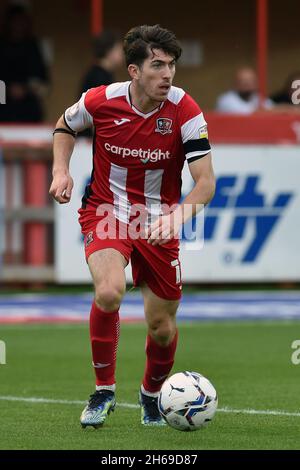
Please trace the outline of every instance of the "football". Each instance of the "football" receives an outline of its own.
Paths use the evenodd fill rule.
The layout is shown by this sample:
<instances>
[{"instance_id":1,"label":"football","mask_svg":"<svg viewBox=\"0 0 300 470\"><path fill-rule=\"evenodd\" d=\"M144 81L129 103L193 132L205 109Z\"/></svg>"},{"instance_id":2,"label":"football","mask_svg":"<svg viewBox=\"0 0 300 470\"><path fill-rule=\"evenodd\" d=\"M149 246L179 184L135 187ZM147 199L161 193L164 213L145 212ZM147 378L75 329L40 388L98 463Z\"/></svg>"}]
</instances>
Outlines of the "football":
<instances>
[{"instance_id":1,"label":"football","mask_svg":"<svg viewBox=\"0 0 300 470\"><path fill-rule=\"evenodd\" d=\"M218 401L216 390L209 380L200 374L195 372L184 371L174 374L165 381L161 389L158 402L159 404L159 411L167 423L173 428L182 431L195 431L206 425L212 420L217 409Z\"/></svg>"}]
</instances>

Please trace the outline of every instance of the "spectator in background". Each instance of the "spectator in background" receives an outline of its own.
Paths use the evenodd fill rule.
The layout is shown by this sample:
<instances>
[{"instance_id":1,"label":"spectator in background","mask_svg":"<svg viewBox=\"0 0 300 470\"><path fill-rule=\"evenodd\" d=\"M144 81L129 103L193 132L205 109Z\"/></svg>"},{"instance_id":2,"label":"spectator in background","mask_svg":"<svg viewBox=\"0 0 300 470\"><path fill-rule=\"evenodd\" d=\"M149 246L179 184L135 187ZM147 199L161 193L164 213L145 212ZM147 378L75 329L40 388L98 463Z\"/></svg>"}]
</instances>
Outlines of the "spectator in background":
<instances>
[{"instance_id":1,"label":"spectator in background","mask_svg":"<svg viewBox=\"0 0 300 470\"><path fill-rule=\"evenodd\" d=\"M114 82L115 80L113 72L123 64L123 53L122 44L119 37L113 31L105 31L94 39L93 47L94 63L87 72L82 81L80 92L80 95L88 90L88 89L102 85L108 85Z\"/></svg>"},{"instance_id":2,"label":"spectator in background","mask_svg":"<svg viewBox=\"0 0 300 470\"><path fill-rule=\"evenodd\" d=\"M103 32L97 37L94 38L93 45L93 50L94 62L87 72L82 81L80 92L80 96L89 89L103 85L108 85L116 81L113 72L119 68L124 62L122 43L119 37L116 33L107 30ZM93 137L93 130L89 128L84 131L79 133L79 137Z\"/></svg>"},{"instance_id":3,"label":"spectator in background","mask_svg":"<svg viewBox=\"0 0 300 470\"><path fill-rule=\"evenodd\" d=\"M300 70L289 75L282 89L272 95L271 98L275 105L286 105L287 110L289 105L294 106L294 104L292 101L292 96L296 89L292 86L294 81L300 81Z\"/></svg>"},{"instance_id":4,"label":"spectator in background","mask_svg":"<svg viewBox=\"0 0 300 470\"><path fill-rule=\"evenodd\" d=\"M256 73L252 68L246 67L237 69L234 89L223 94L218 97L216 105L216 111L225 113L248 114L264 109L272 109L273 103L270 99L266 99L261 107L259 100L257 78Z\"/></svg>"},{"instance_id":5,"label":"spectator in background","mask_svg":"<svg viewBox=\"0 0 300 470\"><path fill-rule=\"evenodd\" d=\"M39 122L43 120L44 116L42 100L45 95L49 81L49 77L47 67L43 58L38 41L34 36L32 30L32 21L28 10L25 5L17 4L13 4L8 7L4 16L3 26L0 33L0 54L1 66L0 79L4 81L6 85L6 104L0 107L0 122Z\"/></svg>"}]
</instances>

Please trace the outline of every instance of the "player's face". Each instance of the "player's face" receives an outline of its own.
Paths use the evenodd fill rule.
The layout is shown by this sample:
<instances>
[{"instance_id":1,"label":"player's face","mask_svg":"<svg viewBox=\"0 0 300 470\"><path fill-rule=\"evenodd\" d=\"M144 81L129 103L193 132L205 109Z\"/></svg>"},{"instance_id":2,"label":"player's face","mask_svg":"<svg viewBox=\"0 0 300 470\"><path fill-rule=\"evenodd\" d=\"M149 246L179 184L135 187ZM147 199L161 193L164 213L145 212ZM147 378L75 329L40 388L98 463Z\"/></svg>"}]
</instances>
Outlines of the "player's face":
<instances>
[{"instance_id":1,"label":"player's face","mask_svg":"<svg viewBox=\"0 0 300 470\"><path fill-rule=\"evenodd\" d=\"M153 49L150 53L149 57L144 61L141 67L139 67L137 77L139 86L151 100L160 102L166 100L175 74L175 67L176 63L175 58L158 49Z\"/></svg>"}]
</instances>

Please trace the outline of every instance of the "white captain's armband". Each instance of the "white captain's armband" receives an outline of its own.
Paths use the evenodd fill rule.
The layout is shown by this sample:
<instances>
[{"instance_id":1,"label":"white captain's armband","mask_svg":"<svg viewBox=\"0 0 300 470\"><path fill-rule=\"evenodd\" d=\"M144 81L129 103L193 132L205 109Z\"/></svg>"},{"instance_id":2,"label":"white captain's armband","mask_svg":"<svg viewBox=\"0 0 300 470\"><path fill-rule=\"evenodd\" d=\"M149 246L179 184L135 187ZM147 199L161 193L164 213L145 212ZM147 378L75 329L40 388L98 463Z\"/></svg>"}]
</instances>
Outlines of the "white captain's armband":
<instances>
[{"instance_id":1,"label":"white captain's armband","mask_svg":"<svg viewBox=\"0 0 300 470\"><path fill-rule=\"evenodd\" d=\"M79 101L67 109L64 114L64 119L65 123L71 130L76 132L81 131L92 126L93 124L93 118L91 114L86 109L84 101L86 93L83 93Z\"/></svg>"},{"instance_id":2,"label":"white captain's armband","mask_svg":"<svg viewBox=\"0 0 300 470\"><path fill-rule=\"evenodd\" d=\"M187 161L190 163L198 159L203 157L209 153L211 149L208 138L207 124L204 118L203 113L198 114L198 115L186 122L181 126L181 132L183 145Z\"/></svg>"}]
</instances>

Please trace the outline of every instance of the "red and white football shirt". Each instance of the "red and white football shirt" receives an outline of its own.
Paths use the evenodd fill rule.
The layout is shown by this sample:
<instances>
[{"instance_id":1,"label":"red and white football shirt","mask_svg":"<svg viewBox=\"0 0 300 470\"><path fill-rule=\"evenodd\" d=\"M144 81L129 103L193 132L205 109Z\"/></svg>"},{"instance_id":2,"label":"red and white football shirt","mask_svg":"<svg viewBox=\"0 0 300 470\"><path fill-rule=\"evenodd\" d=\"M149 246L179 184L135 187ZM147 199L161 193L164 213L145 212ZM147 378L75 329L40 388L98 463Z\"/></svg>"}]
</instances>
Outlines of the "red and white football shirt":
<instances>
[{"instance_id":1,"label":"red and white football shirt","mask_svg":"<svg viewBox=\"0 0 300 470\"><path fill-rule=\"evenodd\" d=\"M181 193L181 173L185 159L191 162L206 155L210 150L207 134L207 125L201 110L194 100L180 88L172 86L169 92L167 100L151 112L144 114L133 106L130 99L130 81L90 89L82 95L81 99L65 111L65 121L68 127L74 131L79 131L94 125L95 131L92 178L83 198L83 208L96 209L101 203L113 204L115 216L123 222L128 223L132 205L139 204L146 206L150 214L159 215L162 204L172 205L178 203Z\"/></svg>"}]
</instances>

